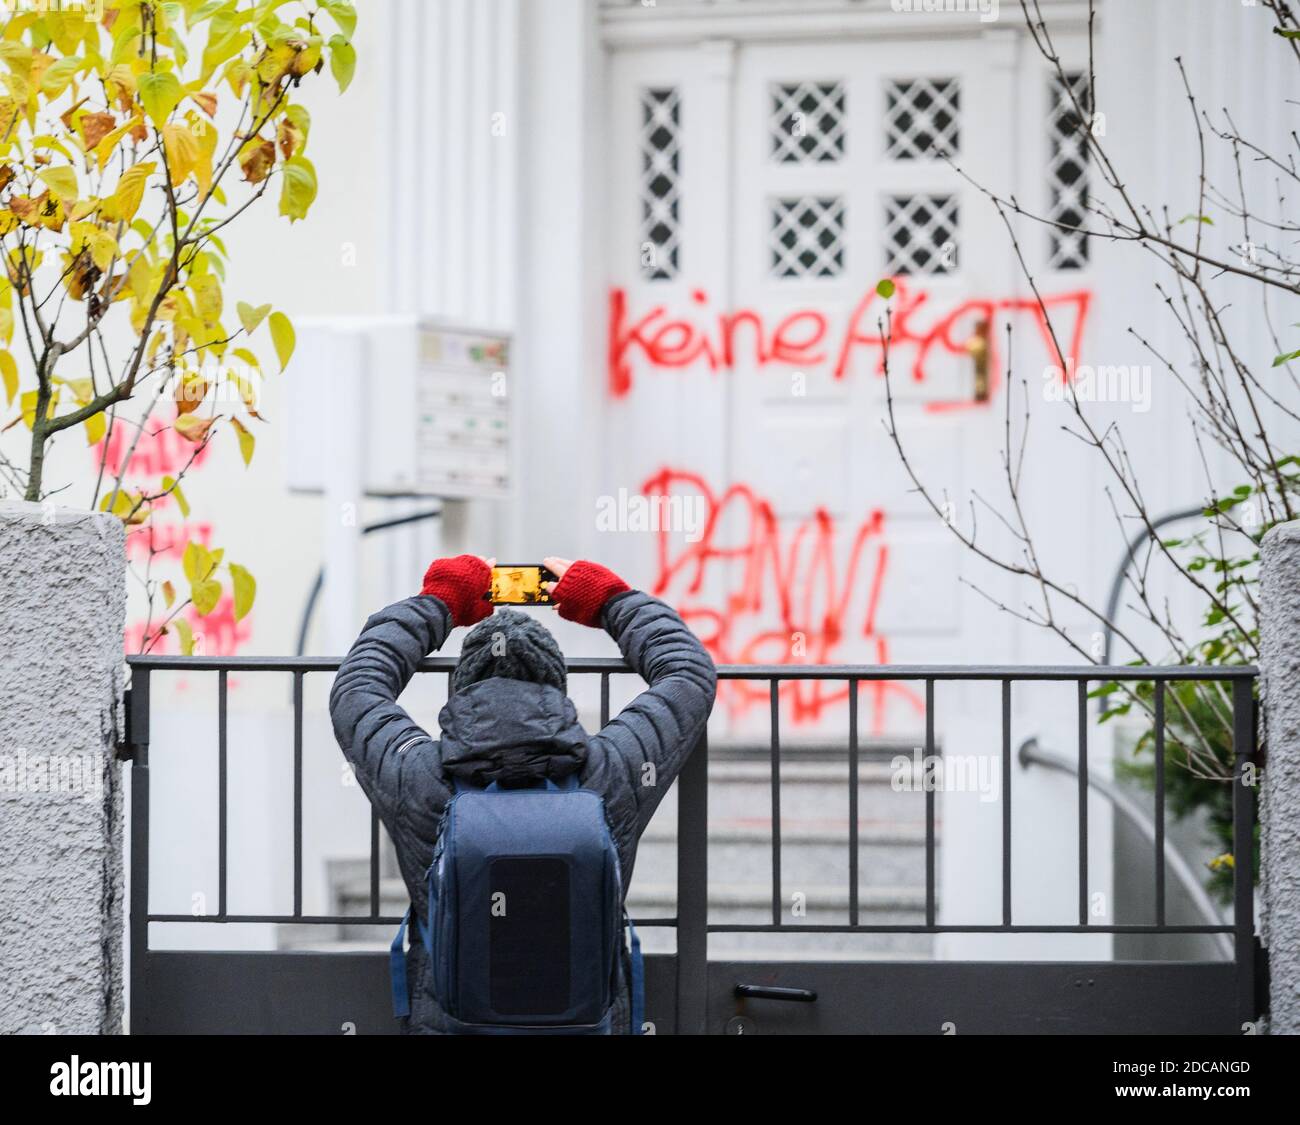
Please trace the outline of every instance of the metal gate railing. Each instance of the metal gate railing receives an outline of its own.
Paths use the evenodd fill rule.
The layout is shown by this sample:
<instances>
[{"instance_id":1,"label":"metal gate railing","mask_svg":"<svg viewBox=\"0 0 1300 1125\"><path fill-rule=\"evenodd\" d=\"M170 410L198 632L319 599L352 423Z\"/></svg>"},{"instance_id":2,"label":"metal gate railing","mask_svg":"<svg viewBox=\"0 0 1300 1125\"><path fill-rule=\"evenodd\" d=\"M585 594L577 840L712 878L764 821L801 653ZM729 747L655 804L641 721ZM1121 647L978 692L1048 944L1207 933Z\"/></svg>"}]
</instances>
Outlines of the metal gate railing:
<instances>
[{"instance_id":1,"label":"metal gate railing","mask_svg":"<svg viewBox=\"0 0 1300 1125\"><path fill-rule=\"evenodd\" d=\"M926 1030L927 999L945 998L934 1010L970 1012L965 1024L976 1030L1238 1031L1259 1014L1253 886L1256 732L1253 667L816 666L720 666L719 681L766 681L770 695L771 923L712 923L708 916L708 745L704 739L678 778L677 905L675 917L637 919L637 926L670 926L676 930L676 953L647 959L647 1015L661 1032L743 1031L754 1005L770 1000L797 1016L764 1017L781 1030ZM238 1030L335 1031L341 1021L368 1032L392 1030L387 1010L386 957L381 953L199 952L150 949L150 923L224 924L253 923L316 926L397 926L399 917L380 915L380 823L371 810L368 914L310 915L303 912L303 690L305 677L336 672L337 659L277 658L132 657L123 758L131 761L130 1014L133 1033ZM994 681L1001 687L1001 922L985 924L939 922L936 904L935 792L925 791L925 915L919 924L863 922L859 901L859 687L887 680L924 684L926 761L936 758L934 684L955 681ZM1220 681L1231 689L1235 765L1233 789L1234 923L1170 924L1165 916L1165 696L1168 683ZM151 675L156 672L209 673L217 676L218 909L213 915L151 913L149 904ZM790 923L783 919L781 686L812 680L846 684L847 711L849 909L847 923ZM1089 684L1153 682L1155 719L1154 866L1151 922L1099 924L1089 920L1088 903ZM1012 909L1012 685L1045 680L1076 684L1078 918L1048 925L1017 922ZM293 711L293 905L290 913L228 913L228 699L230 674L278 673L291 675ZM987 962L883 963L709 962L708 936L715 933L990 933L1228 934L1234 954L1231 962ZM599 675L602 725L609 720L610 677L631 671L618 660L569 660L569 675ZM787 1005L780 1000L815 1000L818 990L786 984L813 978L839 998L833 1003ZM420 673L451 673L456 660L436 657L421 664ZM862 1009L857 993L870 994L870 1011ZM997 1003L988 998L993 985L1003 995Z\"/></svg>"}]
</instances>

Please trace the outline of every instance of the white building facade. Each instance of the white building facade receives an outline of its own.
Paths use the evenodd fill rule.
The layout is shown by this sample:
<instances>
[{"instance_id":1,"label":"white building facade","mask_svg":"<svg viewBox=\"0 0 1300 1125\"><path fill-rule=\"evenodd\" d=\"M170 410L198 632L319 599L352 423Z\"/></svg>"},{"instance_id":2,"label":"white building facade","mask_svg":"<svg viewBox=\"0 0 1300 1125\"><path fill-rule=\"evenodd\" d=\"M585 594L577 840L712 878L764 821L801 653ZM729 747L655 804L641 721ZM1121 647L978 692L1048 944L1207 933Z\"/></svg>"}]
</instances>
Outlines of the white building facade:
<instances>
[{"instance_id":1,"label":"white building facade","mask_svg":"<svg viewBox=\"0 0 1300 1125\"><path fill-rule=\"evenodd\" d=\"M369 0L362 8L358 82L343 101L313 105L322 202L304 226L250 230L232 249L237 275L302 318L409 315L509 334L514 483L508 500L446 500L441 520L356 542L351 594L360 610L353 621L317 616L307 651L323 655L358 628L367 610L415 591L431 556L465 550L517 561L555 554L596 558L678 606L723 663L1065 663L1077 660L1059 639L1004 612L1033 596L1018 580L975 561L913 488L887 432L881 318L891 309L890 363L898 431L917 475L966 520L972 494L1001 497L1008 386L1027 386L1034 428L1024 500L1053 568L1100 602L1121 552L1100 463L1061 431L1066 409L1048 393L1054 360L1026 267L1074 364L1133 369L1125 401L1102 405L1124 428L1156 514L1203 501L1182 405L1128 327L1177 355L1180 339L1138 251L1015 223L1023 262L982 185L1039 213L1068 217L1095 181L1063 126L1062 90L1025 29L1019 6L898 4L883 0ZM1097 122L1136 195L1194 212L1197 157L1174 57L1180 54L1202 106L1249 106L1262 136L1281 128L1284 62L1259 32L1259 8L1209 0L1108 0L1095 25ZM282 446L313 372L300 367L267 403L275 425L242 485L197 479L190 501L262 584L250 621L212 640L213 652L291 653L308 588L334 537L326 501L289 492ZM231 832L253 908L282 896L287 875L265 857L281 854L287 775L260 755L285 739L284 696L251 684L232 686L247 771ZM1016 777L1014 911L1021 922L1059 922L1076 908L1073 780L1032 770ZM155 893L181 909L212 880L211 808L201 770L164 775L166 731L191 730L207 689L181 676L155 727L155 837L171 828L198 850L194 864L155 858ZM1001 823L996 775L985 789L942 796L941 907L944 921L999 920ZM338 889L330 872L364 854L369 833L361 796L345 782L319 703L309 721L308 897L325 910ZM945 755L998 763L1002 737L996 684L940 685L933 720ZM843 743L847 707L841 686L792 684L782 695L783 745L823 756ZM873 745L910 751L925 735L924 688L913 683L864 686L860 729ZM1017 688L1012 713L1016 736L1071 751L1077 723L1072 685ZM1111 938L945 935L936 956L1108 956ZM714 745L757 746L768 736L767 690L727 686L718 699ZM1068 75L1087 75L1089 27L1085 2L1042 3ZM1100 919L1114 919L1109 805L1093 798L1089 871ZM1273 358L1263 308L1230 313L1266 368ZM424 510L434 497L366 501L368 521ZM612 654L603 637L558 626L571 655ZM1097 624L1079 612L1063 623L1085 649L1100 644ZM412 705L432 724L437 692L421 689ZM1110 737L1096 733L1092 767L1106 772ZM211 942L174 927L177 944Z\"/></svg>"}]
</instances>

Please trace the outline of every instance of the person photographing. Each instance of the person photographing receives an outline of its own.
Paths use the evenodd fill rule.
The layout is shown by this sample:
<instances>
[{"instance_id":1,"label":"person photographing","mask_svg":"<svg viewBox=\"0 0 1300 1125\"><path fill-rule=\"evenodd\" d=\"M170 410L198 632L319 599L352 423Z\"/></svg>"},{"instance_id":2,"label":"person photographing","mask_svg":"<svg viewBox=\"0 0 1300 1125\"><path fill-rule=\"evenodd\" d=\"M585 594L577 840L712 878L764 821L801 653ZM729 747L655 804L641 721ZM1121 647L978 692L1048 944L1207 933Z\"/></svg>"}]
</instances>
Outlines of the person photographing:
<instances>
[{"instance_id":1,"label":"person photographing","mask_svg":"<svg viewBox=\"0 0 1300 1125\"><path fill-rule=\"evenodd\" d=\"M493 567L479 557L438 559L428 569L421 592L371 616L339 669L330 696L331 718L340 747L393 841L412 906L392 948L393 1001L404 1032L416 1034L641 1033L640 978L636 942L624 943L623 903L642 833L704 731L716 694L716 668L704 647L673 609L594 562L547 558L549 601L564 619L607 631L647 688L596 734L587 735L567 694L566 662L551 631L530 615L492 605ZM434 739L396 702L421 662L457 627L472 627L465 637Z\"/></svg>"}]
</instances>

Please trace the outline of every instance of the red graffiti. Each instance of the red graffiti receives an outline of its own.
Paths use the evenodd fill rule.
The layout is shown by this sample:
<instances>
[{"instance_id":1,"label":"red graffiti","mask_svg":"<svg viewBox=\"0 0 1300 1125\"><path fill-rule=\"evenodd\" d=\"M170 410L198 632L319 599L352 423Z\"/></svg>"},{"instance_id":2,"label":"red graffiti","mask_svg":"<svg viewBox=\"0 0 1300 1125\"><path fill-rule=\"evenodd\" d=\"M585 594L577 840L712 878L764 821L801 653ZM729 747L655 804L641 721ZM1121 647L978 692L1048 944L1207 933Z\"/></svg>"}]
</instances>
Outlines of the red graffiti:
<instances>
[{"instance_id":1,"label":"red graffiti","mask_svg":"<svg viewBox=\"0 0 1300 1125\"><path fill-rule=\"evenodd\" d=\"M871 349L876 355L875 374L884 376L883 344L877 323L884 314L884 302L873 289L866 292L836 335L826 314L811 308L785 315L770 331L763 313L752 308L719 313L711 324L707 313L696 319L670 317L663 304L636 318L629 313L627 291L616 287L609 292L608 375L610 393L616 398L629 394L633 383L633 360L638 358L652 368L679 370L703 363L711 373L733 370L743 348L757 369L773 364L815 369L833 360L833 377L842 381L853 369L858 349ZM1054 362L1065 371L1079 355L1093 293L1085 289L1045 297L1041 306L1032 298L979 298L966 300L922 326L920 322L931 296L926 290L913 290L904 279L896 279L890 347L892 355L911 355L910 374L917 383L925 381L927 361L936 348L951 354L965 354L980 322L992 322L997 315L1028 315L1039 331ZM990 333L990 399L996 394L1002 374L995 333ZM1060 358L1051 339L1057 310L1073 315L1061 337L1068 354ZM928 410L940 411L989 405L987 401L953 400L927 403ZM707 308L708 294L698 288L691 293L692 306Z\"/></svg>"},{"instance_id":2,"label":"red graffiti","mask_svg":"<svg viewBox=\"0 0 1300 1125\"><path fill-rule=\"evenodd\" d=\"M195 446L176 432L171 421L151 416L145 423L144 433L138 433L135 427L119 422L108 437L96 447L96 466L102 464L107 477L116 478L124 472L128 476L154 479L169 475L176 476L194 458L192 468L200 468L209 453L206 447L195 453Z\"/></svg>"},{"instance_id":3,"label":"red graffiti","mask_svg":"<svg viewBox=\"0 0 1300 1125\"><path fill-rule=\"evenodd\" d=\"M233 600L228 594L222 598L214 610L203 617L190 605L180 615L189 624L194 640L194 655L219 656L233 655L251 638L251 628L247 619L236 621ZM152 638L160 626L161 621L155 621L149 626L143 620L129 624L126 631L127 652L141 652L141 646ZM176 630L170 627L167 632L156 639L149 649L152 655L178 654L180 650Z\"/></svg>"},{"instance_id":4,"label":"red graffiti","mask_svg":"<svg viewBox=\"0 0 1300 1125\"><path fill-rule=\"evenodd\" d=\"M209 453L206 447L198 449L173 429L174 417L151 415L144 423L144 429L119 421L110 435L93 450L95 468L108 483L122 476L123 486L133 495L141 489L159 498L150 503L154 513L144 525L129 531L125 545L128 561L142 566L159 561L179 564L190 541L211 549L215 532L212 523L193 521L161 522L157 517L179 506L173 496L161 495L163 478L201 470ZM251 621L234 621L233 603L228 596L205 618L188 606L183 615L195 637L195 652L213 655L234 655L251 636ZM156 614L151 623L141 619L129 624L126 631L126 652L135 654L147 645L154 654L179 651L174 629L155 639L162 618Z\"/></svg>"},{"instance_id":5,"label":"red graffiti","mask_svg":"<svg viewBox=\"0 0 1300 1125\"><path fill-rule=\"evenodd\" d=\"M658 566L653 592L661 596L676 586L678 609L719 663L832 664L843 640L862 637L878 663L888 662L888 641L877 629L876 616L889 562L884 513L874 510L854 529L842 571L838 562L844 541L837 536L836 520L820 507L785 540L772 505L745 485L734 485L717 497L700 475L666 468L641 486L647 496L671 497L674 491L700 494L705 500L705 521L699 541L674 548L665 529L658 532ZM847 700L848 688L820 681L788 681L781 687L786 716L795 723L817 720L827 708ZM871 731L882 733L888 699L896 694L920 712L924 705L905 684L864 680L861 685L869 692ZM734 680L725 685L727 706L736 714L768 699L768 685ZM703 598L716 595L716 583L705 594L706 578L727 583L721 604L705 604ZM741 529L737 540L727 541L723 527ZM777 628L761 628L774 614L779 624Z\"/></svg>"},{"instance_id":6,"label":"red graffiti","mask_svg":"<svg viewBox=\"0 0 1300 1125\"><path fill-rule=\"evenodd\" d=\"M153 522L152 518L148 524L133 531L127 536L126 549L128 560L147 563L151 555L158 559L180 560L188 543L193 540L206 548L211 546L213 528L211 524L202 522L170 524Z\"/></svg>"}]
</instances>

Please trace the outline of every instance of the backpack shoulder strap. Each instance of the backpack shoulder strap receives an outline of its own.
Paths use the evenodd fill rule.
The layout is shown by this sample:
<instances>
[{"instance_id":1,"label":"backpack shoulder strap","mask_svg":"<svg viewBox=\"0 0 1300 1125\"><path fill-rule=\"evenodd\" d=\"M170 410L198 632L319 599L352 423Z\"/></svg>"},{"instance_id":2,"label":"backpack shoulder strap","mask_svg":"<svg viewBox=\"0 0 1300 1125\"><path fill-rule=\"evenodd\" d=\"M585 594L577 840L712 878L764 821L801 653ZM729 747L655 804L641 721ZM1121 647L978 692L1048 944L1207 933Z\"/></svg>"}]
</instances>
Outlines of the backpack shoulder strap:
<instances>
[{"instance_id":1,"label":"backpack shoulder strap","mask_svg":"<svg viewBox=\"0 0 1300 1125\"><path fill-rule=\"evenodd\" d=\"M401 1019L410 1016L410 1007L405 940L408 923L414 924L412 908L408 907L397 933L390 946L390 974L392 997L395 1018Z\"/></svg>"},{"instance_id":2,"label":"backpack shoulder strap","mask_svg":"<svg viewBox=\"0 0 1300 1125\"><path fill-rule=\"evenodd\" d=\"M643 1033L644 1011L644 962L639 937L629 916L624 909L624 919L629 933L631 952L631 1003L630 1034L639 1035Z\"/></svg>"}]
</instances>

